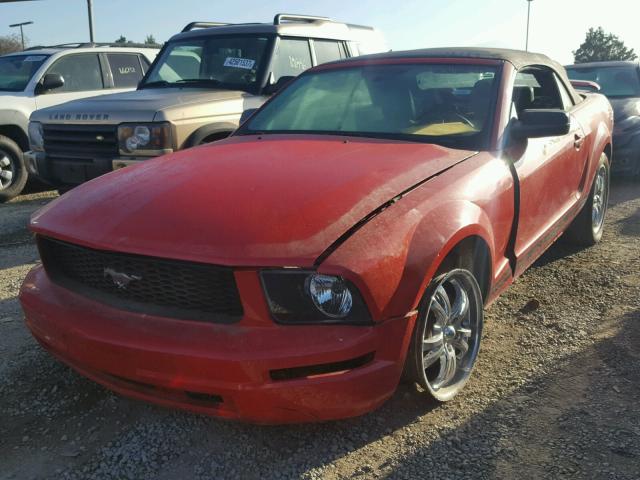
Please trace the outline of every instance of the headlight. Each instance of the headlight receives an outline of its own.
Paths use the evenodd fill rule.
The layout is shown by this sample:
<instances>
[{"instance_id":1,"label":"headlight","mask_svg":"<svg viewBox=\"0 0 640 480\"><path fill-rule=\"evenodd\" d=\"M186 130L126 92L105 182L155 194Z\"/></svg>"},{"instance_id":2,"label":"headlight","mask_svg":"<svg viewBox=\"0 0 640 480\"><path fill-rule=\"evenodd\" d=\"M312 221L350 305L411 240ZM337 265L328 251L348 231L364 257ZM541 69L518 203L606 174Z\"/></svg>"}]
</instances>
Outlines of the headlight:
<instances>
[{"instance_id":1,"label":"headlight","mask_svg":"<svg viewBox=\"0 0 640 480\"><path fill-rule=\"evenodd\" d=\"M172 152L171 131L170 123L150 123L148 124L121 124L118 128L118 140L120 153L126 155L131 155L154 156Z\"/></svg>"},{"instance_id":2,"label":"headlight","mask_svg":"<svg viewBox=\"0 0 640 480\"><path fill-rule=\"evenodd\" d=\"M371 324L371 318L364 302L359 292L355 286L341 277L321 274L315 272L294 270L266 270L261 273L263 285L271 313L277 322L291 324L328 323Z\"/></svg>"},{"instance_id":3,"label":"headlight","mask_svg":"<svg viewBox=\"0 0 640 480\"><path fill-rule=\"evenodd\" d=\"M29 123L28 128L29 142L31 150L36 151L44 151L43 127L41 123L33 121Z\"/></svg>"}]
</instances>

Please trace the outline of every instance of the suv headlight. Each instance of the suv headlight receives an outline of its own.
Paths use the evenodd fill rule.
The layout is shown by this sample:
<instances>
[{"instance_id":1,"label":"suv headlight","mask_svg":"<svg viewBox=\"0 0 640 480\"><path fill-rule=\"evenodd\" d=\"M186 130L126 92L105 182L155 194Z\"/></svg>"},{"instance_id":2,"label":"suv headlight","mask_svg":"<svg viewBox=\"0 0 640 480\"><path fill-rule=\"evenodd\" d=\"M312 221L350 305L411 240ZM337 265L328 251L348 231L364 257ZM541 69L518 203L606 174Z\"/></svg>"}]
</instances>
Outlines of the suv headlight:
<instances>
[{"instance_id":1,"label":"suv headlight","mask_svg":"<svg viewBox=\"0 0 640 480\"><path fill-rule=\"evenodd\" d=\"M278 323L297 324L322 323L370 324L371 320L368 310L358 290L352 283L341 277L321 274L311 271L287 270L266 270L261 272L262 282L272 316Z\"/></svg>"},{"instance_id":2,"label":"suv headlight","mask_svg":"<svg viewBox=\"0 0 640 480\"><path fill-rule=\"evenodd\" d=\"M28 132L30 148L33 151L44 151L43 127L40 122L33 121L28 124Z\"/></svg>"},{"instance_id":3,"label":"suv headlight","mask_svg":"<svg viewBox=\"0 0 640 480\"><path fill-rule=\"evenodd\" d=\"M170 123L125 124L118 125L118 141L120 154L127 155L156 156L172 152L171 128Z\"/></svg>"}]
</instances>

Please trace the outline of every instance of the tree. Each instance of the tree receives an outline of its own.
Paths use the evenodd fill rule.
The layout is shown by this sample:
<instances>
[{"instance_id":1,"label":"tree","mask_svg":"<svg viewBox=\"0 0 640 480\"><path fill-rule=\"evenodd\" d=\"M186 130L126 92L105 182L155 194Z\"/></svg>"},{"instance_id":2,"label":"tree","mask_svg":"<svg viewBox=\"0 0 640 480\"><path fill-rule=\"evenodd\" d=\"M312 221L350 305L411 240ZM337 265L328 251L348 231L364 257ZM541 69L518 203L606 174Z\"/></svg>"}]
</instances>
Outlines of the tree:
<instances>
[{"instance_id":1,"label":"tree","mask_svg":"<svg viewBox=\"0 0 640 480\"><path fill-rule=\"evenodd\" d=\"M19 35L15 35L4 36L0 36L0 55L2 55L23 50L21 40Z\"/></svg>"},{"instance_id":2,"label":"tree","mask_svg":"<svg viewBox=\"0 0 640 480\"><path fill-rule=\"evenodd\" d=\"M615 34L607 34L601 26L596 29L590 28L586 35L586 39L577 50L573 52L575 63L583 63L599 61L626 60L634 60L638 58L633 49L627 48L621 40Z\"/></svg>"},{"instance_id":3,"label":"tree","mask_svg":"<svg viewBox=\"0 0 640 480\"><path fill-rule=\"evenodd\" d=\"M115 43L122 44L131 43L129 42L128 42L126 37L122 35L115 41Z\"/></svg>"},{"instance_id":4,"label":"tree","mask_svg":"<svg viewBox=\"0 0 640 480\"><path fill-rule=\"evenodd\" d=\"M158 44L155 38L152 34L148 35L147 35L145 39L144 44L147 45L157 46Z\"/></svg>"}]
</instances>

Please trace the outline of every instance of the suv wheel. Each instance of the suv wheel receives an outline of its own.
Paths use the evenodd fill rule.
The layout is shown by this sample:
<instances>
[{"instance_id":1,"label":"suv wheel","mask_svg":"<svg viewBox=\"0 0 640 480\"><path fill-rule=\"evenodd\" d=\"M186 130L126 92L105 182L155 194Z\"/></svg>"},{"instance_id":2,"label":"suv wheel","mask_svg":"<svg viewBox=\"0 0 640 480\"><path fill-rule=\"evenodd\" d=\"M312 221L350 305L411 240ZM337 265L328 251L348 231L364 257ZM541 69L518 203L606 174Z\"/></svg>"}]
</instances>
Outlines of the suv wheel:
<instances>
[{"instance_id":1,"label":"suv wheel","mask_svg":"<svg viewBox=\"0 0 640 480\"><path fill-rule=\"evenodd\" d=\"M0 202L5 202L21 193L27 181L28 175L24 162L23 153L19 146L11 139L5 136L0 135Z\"/></svg>"}]
</instances>

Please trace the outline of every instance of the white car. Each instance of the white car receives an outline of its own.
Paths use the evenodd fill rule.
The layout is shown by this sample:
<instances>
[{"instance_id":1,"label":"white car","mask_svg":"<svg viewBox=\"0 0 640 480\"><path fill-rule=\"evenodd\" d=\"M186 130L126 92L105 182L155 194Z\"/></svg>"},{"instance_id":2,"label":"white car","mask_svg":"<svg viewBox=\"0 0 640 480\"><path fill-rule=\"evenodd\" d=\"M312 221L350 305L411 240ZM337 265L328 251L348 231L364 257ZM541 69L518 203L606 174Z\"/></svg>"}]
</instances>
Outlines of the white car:
<instances>
[{"instance_id":1,"label":"white car","mask_svg":"<svg viewBox=\"0 0 640 480\"><path fill-rule=\"evenodd\" d=\"M135 89L157 54L159 49L144 46L93 44L71 44L52 47L40 47L6 55L0 57L0 203L20 194L27 180L28 173L23 160L23 152L28 150L28 125L30 116L33 111L82 98L126 91Z\"/></svg>"}]
</instances>

